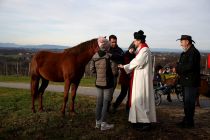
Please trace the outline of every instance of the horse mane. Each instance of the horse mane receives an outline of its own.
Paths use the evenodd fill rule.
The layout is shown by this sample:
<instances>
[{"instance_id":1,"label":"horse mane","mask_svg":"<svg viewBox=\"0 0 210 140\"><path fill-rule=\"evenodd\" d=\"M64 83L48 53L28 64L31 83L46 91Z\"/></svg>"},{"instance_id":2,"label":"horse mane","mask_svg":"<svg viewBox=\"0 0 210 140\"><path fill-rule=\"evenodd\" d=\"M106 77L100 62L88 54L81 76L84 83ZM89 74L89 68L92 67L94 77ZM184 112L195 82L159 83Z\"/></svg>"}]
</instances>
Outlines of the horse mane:
<instances>
[{"instance_id":1,"label":"horse mane","mask_svg":"<svg viewBox=\"0 0 210 140\"><path fill-rule=\"evenodd\" d=\"M84 51L84 50L88 50L92 47L94 46L94 42L97 42L97 40L95 37L94 39L86 41L87 42L83 42L73 47L65 49L64 50L65 53L74 53L78 54Z\"/></svg>"}]
</instances>

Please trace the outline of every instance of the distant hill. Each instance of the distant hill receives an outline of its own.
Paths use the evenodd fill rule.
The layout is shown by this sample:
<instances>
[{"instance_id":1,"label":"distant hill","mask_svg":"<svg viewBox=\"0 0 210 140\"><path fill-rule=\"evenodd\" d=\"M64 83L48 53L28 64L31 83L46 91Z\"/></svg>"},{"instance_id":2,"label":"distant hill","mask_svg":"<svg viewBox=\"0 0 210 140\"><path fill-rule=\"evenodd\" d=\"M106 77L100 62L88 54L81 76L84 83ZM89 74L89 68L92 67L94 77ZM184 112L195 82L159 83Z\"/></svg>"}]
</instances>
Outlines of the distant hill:
<instances>
[{"instance_id":1,"label":"distant hill","mask_svg":"<svg viewBox=\"0 0 210 140\"><path fill-rule=\"evenodd\" d=\"M182 50L180 49L175 49L161 48L151 48L151 51L154 52L182 52Z\"/></svg>"},{"instance_id":2,"label":"distant hill","mask_svg":"<svg viewBox=\"0 0 210 140\"><path fill-rule=\"evenodd\" d=\"M68 48L68 46L56 45L45 44L39 45L21 45L13 43L0 43L0 47L3 48L1 47L6 48L28 48L43 49L63 49Z\"/></svg>"},{"instance_id":3,"label":"distant hill","mask_svg":"<svg viewBox=\"0 0 210 140\"><path fill-rule=\"evenodd\" d=\"M10 49L15 48L30 49L31 50L35 49L36 50L43 49L58 50L62 50L66 48L69 48L69 46L57 45L44 44L40 45L21 45L13 43L0 43L0 48L5 48L9 49L10 47ZM181 53L182 51L181 47L180 49L176 49L160 48L151 48L151 51L154 52L170 52ZM206 53L210 53L210 50L201 50L199 49L200 52ZM127 50L127 48L125 49L126 48L122 48L124 52L125 51Z\"/></svg>"},{"instance_id":4,"label":"distant hill","mask_svg":"<svg viewBox=\"0 0 210 140\"><path fill-rule=\"evenodd\" d=\"M172 52L177 53L181 53L183 51L180 47L180 49L175 49L161 48L151 48L151 51L154 52L161 52L166 53L164 52L174 53ZM210 53L210 50L201 50L199 49L200 52L205 53ZM127 49L123 48L123 51L127 51Z\"/></svg>"},{"instance_id":5,"label":"distant hill","mask_svg":"<svg viewBox=\"0 0 210 140\"><path fill-rule=\"evenodd\" d=\"M180 47L180 49L175 49L161 48L151 48L151 51L156 52L174 52L177 53L175 52L180 53L183 51ZM205 53L210 53L210 50L205 50L199 49L200 52Z\"/></svg>"},{"instance_id":6,"label":"distant hill","mask_svg":"<svg viewBox=\"0 0 210 140\"><path fill-rule=\"evenodd\" d=\"M151 48L151 51L154 52L175 52L179 53L183 50L179 49L172 49L158 48ZM125 50L125 48L121 48L124 50L122 51L127 51L127 47Z\"/></svg>"}]
</instances>

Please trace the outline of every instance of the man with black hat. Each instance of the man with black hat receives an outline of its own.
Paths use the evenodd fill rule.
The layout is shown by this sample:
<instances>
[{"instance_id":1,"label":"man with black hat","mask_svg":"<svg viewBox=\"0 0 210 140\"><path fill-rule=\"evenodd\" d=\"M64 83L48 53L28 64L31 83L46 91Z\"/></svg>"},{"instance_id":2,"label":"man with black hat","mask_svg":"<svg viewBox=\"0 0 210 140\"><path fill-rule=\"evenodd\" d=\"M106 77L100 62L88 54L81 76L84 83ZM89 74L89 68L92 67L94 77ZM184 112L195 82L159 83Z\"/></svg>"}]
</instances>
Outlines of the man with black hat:
<instances>
[{"instance_id":1,"label":"man with black hat","mask_svg":"<svg viewBox=\"0 0 210 140\"><path fill-rule=\"evenodd\" d=\"M194 127L194 117L195 107L196 95L198 92L198 88L200 85L200 55L199 51L195 48L193 43L195 43L192 39L192 37L188 35L182 35L180 39L176 39L179 40L180 40L180 44L184 51L182 52L178 63L176 68L177 72L180 77L180 84L183 86L184 90L184 113L185 115L183 119L180 123L176 124L180 127L185 128L190 128Z\"/></svg>"},{"instance_id":2,"label":"man with black hat","mask_svg":"<svg viewBox=\"0 0 210 140\"><path fill-rule=\"evenodd\" d=\"M137 52L136 57L128 64L124 65L120 65L117 67L124 68L127 74L128 73L132 72L133 76L131 86L131 93L130 91L131 97L130 102L129 121L133 124L134 128L136 128L142 130L149 130L150 127L152 122L156 122L156 110L154 97L153 90L153 76L152 59L150 50L148 46L145 42L146 36L142 30L139 31L134 33L134 43L137 48Z\"/></svg>"}]
</instances>

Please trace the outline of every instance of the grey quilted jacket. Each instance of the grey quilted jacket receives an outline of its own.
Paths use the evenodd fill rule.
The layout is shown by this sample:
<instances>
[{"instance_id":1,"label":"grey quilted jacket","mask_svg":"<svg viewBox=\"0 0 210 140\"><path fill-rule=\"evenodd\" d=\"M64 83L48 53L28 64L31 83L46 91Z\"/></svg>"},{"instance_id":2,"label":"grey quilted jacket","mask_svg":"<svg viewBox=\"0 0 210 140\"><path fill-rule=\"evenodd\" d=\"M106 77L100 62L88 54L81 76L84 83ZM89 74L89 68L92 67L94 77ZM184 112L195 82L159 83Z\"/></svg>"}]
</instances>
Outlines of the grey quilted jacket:
<instances>
[{"instance_id":1,"label":"grey quilted jacket","mask_svg":"<svg viewBox=\"0 0 210 140\"><path fill-rule=\"evenodd\" d=\"M90 70L91 72L96 74L96 79L95 83L96 87L107 89L108 88L112 88L114 84L113 75L115 75L117 73L116 69L115 69L112 61L110 60L111 54L103 52L97 52L92 58L90 62Z\"/></svg>"}]
</instances>

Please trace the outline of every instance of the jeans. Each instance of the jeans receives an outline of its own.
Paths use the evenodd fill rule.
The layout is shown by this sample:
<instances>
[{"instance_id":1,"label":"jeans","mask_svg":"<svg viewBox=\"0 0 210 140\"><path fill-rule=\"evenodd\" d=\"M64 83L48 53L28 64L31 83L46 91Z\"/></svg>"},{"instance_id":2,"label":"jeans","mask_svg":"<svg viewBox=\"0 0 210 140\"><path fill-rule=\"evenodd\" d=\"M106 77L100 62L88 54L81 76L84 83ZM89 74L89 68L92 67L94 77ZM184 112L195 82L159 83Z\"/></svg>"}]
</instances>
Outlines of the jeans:
<instances>
[{"instance_id":1,"label":"jeans","mask_svg":"<svg viewBox=\"0 0 210 140\"><path fill-rule=\"evenodd\" d=\"M109 102L107 108L108 113L109 111L113 97L114 92L117 85L117 83L118 77L116 75L114 78L114 85L111 92L112 92L111 96L111 100Z\"/></svg>"},{"instance_id":2,"label":"jeans","mask_svg":"<svg viewBox=\"0 0 210 140\"><path fill-rule=\"evenodd\" d=\"M196 87L184 87L184 112L185 114L184 121L189 124L194 124L194 119L195 107L196 95L198 91L198 88Z\"/></svg>"},{"instance_id":3,"label":"jeans","mask_svg":"<svg viewBox=\"0 0 210 140\"><path fill-rule=\"evenodd\" d=\"M96 119L97 121L101 120L102 122L106 122L107 114L107 109L108 105L111 100L112 96L112 90L113 90L112 88L108 89L105 89L97 88L97 95L96 110Z\"/></svg>"}]
</instances>

